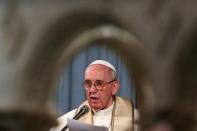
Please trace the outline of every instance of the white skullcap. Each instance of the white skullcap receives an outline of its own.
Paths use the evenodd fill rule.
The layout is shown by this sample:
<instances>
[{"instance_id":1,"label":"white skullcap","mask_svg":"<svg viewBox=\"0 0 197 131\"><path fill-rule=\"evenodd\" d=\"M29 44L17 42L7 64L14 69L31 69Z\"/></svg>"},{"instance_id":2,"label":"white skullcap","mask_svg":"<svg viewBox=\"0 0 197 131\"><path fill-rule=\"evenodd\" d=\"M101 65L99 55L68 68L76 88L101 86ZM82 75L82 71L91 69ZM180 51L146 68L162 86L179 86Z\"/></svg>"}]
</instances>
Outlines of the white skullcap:
<instances>
[{"instance_id":1,"label":"white skullcap","mask_svg":"<svg viewBox=\"0 0 197 131\"><path fill-rule=\"evenodd\" d=\"M115 73L116 71L116 70L114 66L110 63L108 61L102 60L96 60L94 61L87 66L90 67L92 65L96 64L100 64L108 67L114 71Z\"/></svg>"}]
</instances>

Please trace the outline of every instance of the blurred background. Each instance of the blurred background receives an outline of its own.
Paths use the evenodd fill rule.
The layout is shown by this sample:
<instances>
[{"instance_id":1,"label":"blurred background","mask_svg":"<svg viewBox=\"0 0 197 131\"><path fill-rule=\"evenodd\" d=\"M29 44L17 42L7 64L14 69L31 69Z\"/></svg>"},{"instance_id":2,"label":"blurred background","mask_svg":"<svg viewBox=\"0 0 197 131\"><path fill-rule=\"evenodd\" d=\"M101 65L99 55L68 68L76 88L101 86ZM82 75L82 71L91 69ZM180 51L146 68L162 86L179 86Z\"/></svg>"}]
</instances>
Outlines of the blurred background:
<instances>
[{"instance_id":1,"label":"blurred background","mask_svg":"<svg viewBox=\"0 0 197 131\"><path fill-rule=\"evenodd\" d=\"M145 131L197 131L197 59L197 10L196 12L197 0L132 0L0 0L0 109L0 130L5 131L47 131L52 127L58 124L56 120L58 116L78 106L80 102L84 100L85 96L81 84L84 78L84 71L86 66L95 59L104 59L110 61L116 68L118 72L118 77L121 82L121 87L118 93L122 96L128 98L133 101L135 107L139 110L140 118L137 122L140 126L140 130Z\"/></svg>"}]
</instances>

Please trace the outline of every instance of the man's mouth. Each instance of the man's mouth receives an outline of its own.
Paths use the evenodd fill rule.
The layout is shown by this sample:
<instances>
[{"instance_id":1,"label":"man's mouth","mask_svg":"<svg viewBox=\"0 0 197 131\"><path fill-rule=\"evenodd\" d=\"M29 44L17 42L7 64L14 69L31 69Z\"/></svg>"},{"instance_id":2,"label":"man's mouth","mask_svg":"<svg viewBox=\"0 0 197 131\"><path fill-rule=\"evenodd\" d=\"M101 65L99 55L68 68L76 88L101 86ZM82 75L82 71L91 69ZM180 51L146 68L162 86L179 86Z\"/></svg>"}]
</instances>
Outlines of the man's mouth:
<instances>
[{"instance_id":1,"label":"man's mouth","mask_svg":"<svg viewBox=\"0 0 197 131\"><path fill-rule=\"evenodd\" d=\"M91 96L90 99L95 100L100 99L97 97Z\"/></svg>"}]
</instances>

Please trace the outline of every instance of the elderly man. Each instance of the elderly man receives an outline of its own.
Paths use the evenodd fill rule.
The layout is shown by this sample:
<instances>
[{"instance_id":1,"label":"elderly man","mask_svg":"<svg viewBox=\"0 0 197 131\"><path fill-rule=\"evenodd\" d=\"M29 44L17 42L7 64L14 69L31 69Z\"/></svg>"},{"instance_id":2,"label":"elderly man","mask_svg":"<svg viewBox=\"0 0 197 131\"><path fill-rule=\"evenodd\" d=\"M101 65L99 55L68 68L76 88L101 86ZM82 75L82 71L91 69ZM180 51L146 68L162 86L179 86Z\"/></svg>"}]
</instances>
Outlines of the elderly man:
<instances>
[{"instance_id":1,"label":"elderly man","mask_svg":"<svg viewBox=\"0 0 197 131\"><path fill-rule=\"evenodd\" d=\"M64 125L67 125L67 118L73 118L79 111L84 105L87 105L90 109L91 110L84 114L77 120L83 123L86 123L99 126L104 126L110 129L108 130L111 131L133 131L134 129L133 110L133 106L129 100L126 100L120 97L116 96L116 94L120 86L120 84L116 77L116 70L113 65L106 61L102 60L97 60L88 65L88 66L85 71L85 81L83 82L83 86L86 92L86 94L87 100L80 105L78 109L75 109L58 118L59 124L59 126L51 130L54 131L58 131L66 129Z\"/></svg>"}]
</instances>

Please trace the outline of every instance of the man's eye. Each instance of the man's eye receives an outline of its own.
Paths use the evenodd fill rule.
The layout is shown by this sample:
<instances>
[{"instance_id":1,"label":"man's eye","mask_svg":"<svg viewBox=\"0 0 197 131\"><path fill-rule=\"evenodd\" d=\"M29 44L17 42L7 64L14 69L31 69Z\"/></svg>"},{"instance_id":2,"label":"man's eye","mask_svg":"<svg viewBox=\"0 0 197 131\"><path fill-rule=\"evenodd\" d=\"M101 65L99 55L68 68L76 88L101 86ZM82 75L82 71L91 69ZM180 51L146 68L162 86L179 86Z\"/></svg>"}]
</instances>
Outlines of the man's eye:
<instances>
[{"instance_id":1,"label":"man's eye","mask_svg":"<svg viewBox=\"0 0 197 131\"><path fill-rule=\"evenodd\" d=\"M104 82L102 81L97 81L95 82L97 86L103 86Z\"/></svg>"},{"instance_id":2,"label":"man's eye","mask_svg":"<svg viewBox=\"0 0 197 131\"><path fill-rule=\"evenodd\" d=\"M89 82L85 84L88 86L91 86L92 84L93 83Z\"/></svg>"}]
</instances>

